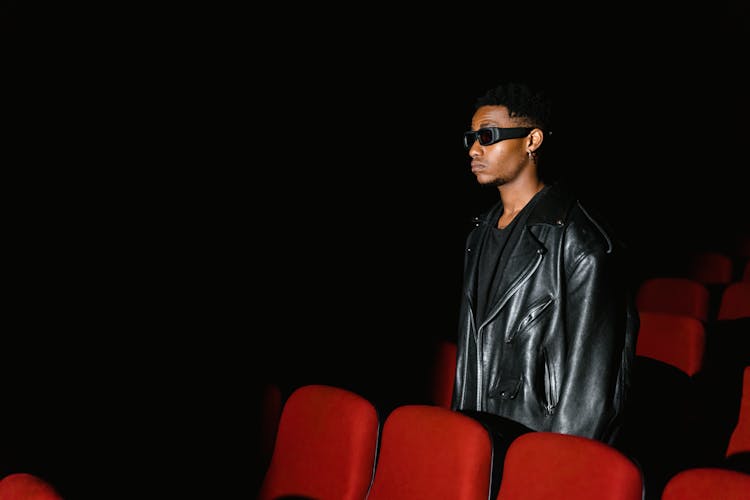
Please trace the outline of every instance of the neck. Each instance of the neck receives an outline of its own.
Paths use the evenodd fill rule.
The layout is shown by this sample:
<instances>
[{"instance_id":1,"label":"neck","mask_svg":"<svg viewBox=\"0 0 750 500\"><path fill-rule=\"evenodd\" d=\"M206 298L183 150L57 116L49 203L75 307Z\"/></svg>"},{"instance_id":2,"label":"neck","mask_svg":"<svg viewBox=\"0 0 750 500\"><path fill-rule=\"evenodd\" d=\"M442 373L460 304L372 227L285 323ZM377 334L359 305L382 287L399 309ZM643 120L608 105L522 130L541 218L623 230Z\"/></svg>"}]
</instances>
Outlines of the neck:
<instances>
[{"instance_id":1,"label":"neck","mask_svg":"<svg viewBox=\"0 0 750 500\"><path fill-rule=\"evenodd\" d=\"M540 180L520 185L516 185L512 186L507 184L499 187L500 196L503 207L503 216L510 215L512 217L517 213L540 191L545 187L544 183Z\"/></svg>"}]
</instances>

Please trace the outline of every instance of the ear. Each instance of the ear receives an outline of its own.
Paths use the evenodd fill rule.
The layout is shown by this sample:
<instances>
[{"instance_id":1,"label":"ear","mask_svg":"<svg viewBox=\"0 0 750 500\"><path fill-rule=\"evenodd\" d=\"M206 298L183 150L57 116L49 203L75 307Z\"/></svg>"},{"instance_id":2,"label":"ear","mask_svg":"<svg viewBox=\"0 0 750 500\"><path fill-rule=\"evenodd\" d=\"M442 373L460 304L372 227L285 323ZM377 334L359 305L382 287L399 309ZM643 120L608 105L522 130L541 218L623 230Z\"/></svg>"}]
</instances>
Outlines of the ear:
<instances>
[{"instance_id":1,"label":"ear","mask_svg":"<svg viewBox=\"0 0 750 500\"><path fill-rule=\"evenodd\" d=\"M531 153L540 147L544 139L545 133L539 128L534 128L531 132L527 137L528 143L528 149Z\"/></svg>"}]
</instances>

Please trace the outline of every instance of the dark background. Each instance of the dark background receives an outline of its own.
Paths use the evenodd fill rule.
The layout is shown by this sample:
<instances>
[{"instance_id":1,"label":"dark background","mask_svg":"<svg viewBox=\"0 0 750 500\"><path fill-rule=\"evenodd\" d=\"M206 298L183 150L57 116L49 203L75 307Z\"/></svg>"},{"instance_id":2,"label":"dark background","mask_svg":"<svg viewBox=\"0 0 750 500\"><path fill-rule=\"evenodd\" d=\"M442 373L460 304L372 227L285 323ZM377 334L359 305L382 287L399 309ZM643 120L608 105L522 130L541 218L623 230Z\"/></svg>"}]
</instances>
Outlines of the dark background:
<instances>
[{"instance_id":1,"label":"dark background","mask_svg":"<svg viewBox=\"0 0 750 500\"><path fill-rule=\"evenodd\" d=\"M454 338L464 239L471 217L497 200L497 192L476 186L460 136L469 126L475 98L502 80L518 79L545 86L554 96L557 174L610 219L633 254L634 279L669 268L682 250L722 242L747 227L747 12L739 2L718 2L708 11L686 7L659 14L633 4L606 12L480 5L404 9L373 4L223 10L196 5L121 8L5 1L1 18L6 115L5 152L7 294L2 376L7 394L2 426L9 439L2 470L37 470L78 496L114 486L122 493L156 482L163 491L204 486L244 491L254 487L255 397L263 381L278 381L288 390L305 383L329 383L353 389L374 400L385 414L395 404L422 400L428 360L424 347L437 338Z\"/></svg>"}]
</instances>

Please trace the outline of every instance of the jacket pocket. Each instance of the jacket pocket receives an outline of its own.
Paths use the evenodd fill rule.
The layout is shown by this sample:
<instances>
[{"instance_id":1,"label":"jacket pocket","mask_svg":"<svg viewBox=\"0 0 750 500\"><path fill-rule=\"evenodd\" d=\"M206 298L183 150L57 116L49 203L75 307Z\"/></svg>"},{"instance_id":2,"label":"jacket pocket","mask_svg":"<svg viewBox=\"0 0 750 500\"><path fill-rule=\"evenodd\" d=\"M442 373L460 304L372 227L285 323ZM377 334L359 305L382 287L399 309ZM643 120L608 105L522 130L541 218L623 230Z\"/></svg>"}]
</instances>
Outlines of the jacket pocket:
<instances>
[{"instance_id":1,"label":"jacket pocket","mask_svg":"<svg viewBox=\"0 0 750 500\"><path fill-rule=\"evenodd\" d=\"M517 395L523 383L523 377L506 379L500 381L495 388L490 391L488 395L490 398L497 399L514 399Z\"/></svg>"},{"instance_id":2,"label":"jacket pocket","mask_svg":"<svg viewBox=\"0 0 750 500\"><path fill-rule=\"evenodd\" d=\"M532 305L519 323L517 328L511 329L506 336L505 341L506 343L510 343L516 336L516 335L536 322L536 321L542 314L554 301L552 297L546 297L546 298Z\"/></svg>"}]
</instances>

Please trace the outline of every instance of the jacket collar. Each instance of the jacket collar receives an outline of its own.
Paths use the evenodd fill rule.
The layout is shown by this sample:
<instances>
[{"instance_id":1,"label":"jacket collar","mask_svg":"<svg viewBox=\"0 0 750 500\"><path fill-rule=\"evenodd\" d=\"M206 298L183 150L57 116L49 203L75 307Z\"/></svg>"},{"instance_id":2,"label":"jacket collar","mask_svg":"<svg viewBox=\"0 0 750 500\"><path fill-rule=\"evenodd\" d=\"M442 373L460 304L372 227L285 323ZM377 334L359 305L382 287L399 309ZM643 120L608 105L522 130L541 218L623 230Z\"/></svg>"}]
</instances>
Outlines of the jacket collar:
<instances>
[{"instance_id":1,"label":"jacket collar","mask_svg":"<svg viewBox=\"0 0 750 500\"><path fill-rule=\"evenodd\" d=\"M528 217L526 225L529 226L542 224L558 226L566 223L568 214L571 206L576 202L576 199L568 189L558 183L553 183L545 188L540 194L541 197L533 208ZM500 200L487 212L478 218L478 222L480 221L485 224L493 224L498 218L503 208Z\"/></svg>"}]
</instances>

